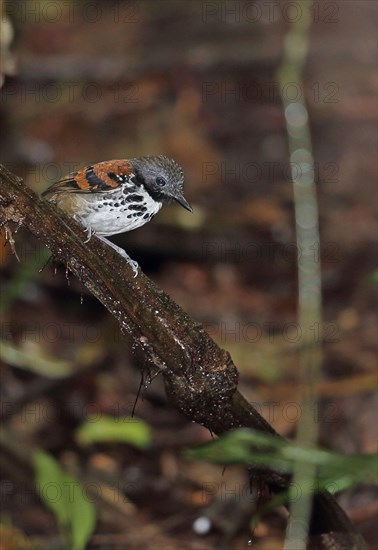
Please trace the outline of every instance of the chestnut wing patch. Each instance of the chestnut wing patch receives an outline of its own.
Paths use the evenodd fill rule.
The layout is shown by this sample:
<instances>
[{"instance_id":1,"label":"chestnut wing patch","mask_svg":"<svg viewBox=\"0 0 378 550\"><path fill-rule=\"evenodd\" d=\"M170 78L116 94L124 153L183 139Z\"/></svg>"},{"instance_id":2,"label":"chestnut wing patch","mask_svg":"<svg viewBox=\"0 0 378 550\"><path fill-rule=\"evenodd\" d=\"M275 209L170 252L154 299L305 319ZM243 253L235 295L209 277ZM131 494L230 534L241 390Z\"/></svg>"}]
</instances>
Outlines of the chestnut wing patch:
<instances>
[{"instance_id":1,"label":"chestnut wing patch","mask_svg":"<svg viewBox=\"0 0 378 550\"><path fill-rule=\"evenodd\" d=\"M82 193L93 193L109 192L118 188L129 181L134 177L131 164L125 160L112 160L98 163L86 167L74 173L70 174L52 185L42 194L45 196L63 192Z\"/></svg>"}]
</instances>

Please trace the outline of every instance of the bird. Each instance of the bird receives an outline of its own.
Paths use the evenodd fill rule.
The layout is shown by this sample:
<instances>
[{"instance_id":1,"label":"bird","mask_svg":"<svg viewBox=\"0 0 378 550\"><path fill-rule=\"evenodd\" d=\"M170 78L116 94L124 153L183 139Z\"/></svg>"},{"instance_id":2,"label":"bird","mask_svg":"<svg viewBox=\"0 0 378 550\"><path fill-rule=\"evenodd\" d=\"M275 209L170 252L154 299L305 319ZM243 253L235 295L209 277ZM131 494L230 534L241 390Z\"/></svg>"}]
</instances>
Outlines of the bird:
<instances>
[{"instance_id":1,"label":"bird","mask_svg":"<svg viewBox=\"0 0 378 550\"><path fill-rule=\"evenodd\" d=\"M183 195L184 173L180 165L174 160L163 155L158 156L146 156L128 159L112 160L95 163L69 174L53 184L42 193L43 197L83 225L88 235L87 242L94 234L109 245L125 258L136 277L139 266L124 250L110 241L105 237L133 230L147 223L156 215L163 205L176 202L190 212L194 211Z\"/></svg>"}]
</instances>

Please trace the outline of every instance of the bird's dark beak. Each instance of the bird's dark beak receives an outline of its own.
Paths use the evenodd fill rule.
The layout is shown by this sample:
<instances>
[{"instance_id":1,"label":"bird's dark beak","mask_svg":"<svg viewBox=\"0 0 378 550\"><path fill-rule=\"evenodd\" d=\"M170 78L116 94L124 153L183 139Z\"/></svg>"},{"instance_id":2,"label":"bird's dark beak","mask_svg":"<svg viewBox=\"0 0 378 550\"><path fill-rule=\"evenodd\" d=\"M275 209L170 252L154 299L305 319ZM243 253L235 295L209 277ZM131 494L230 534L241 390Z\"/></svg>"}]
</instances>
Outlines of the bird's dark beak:
<instances>
[{"instance_id":1,"label":"bird's dark beak","mask_svg":"<svg viewBox=\"0 0 378 550\"><path fill-rule=\"evenodd\" d=\"M193 212L193 210L191 206L182 194L176 192L175 196L172 197L172 198L188 211Z\"/></svg>"}]
</instances>

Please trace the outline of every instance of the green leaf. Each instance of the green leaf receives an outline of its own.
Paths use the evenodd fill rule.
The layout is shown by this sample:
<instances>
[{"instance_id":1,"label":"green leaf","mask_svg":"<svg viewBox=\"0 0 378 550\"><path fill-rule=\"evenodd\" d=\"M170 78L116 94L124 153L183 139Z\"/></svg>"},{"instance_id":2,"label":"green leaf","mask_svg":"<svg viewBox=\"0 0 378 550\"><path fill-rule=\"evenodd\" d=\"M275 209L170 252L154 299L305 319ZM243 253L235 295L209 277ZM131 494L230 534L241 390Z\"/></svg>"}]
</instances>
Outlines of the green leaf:
<instances>
[{"instance_id":1,"label":"green leaf","mask_svg":"<svg viewBox=\"0 0 378 550\"><path fill-rule=\"evenodd\" d=\"M141 420L130 417L117 417L103 416L99 417L93 416L88 419L84 424L80 426L76 433L76 437L79 444L84 445L88 445L97 442L120 442L127 443L135 447L143 449L147 447L150 443L151 439L149 426Z\"/></svg>"},{"instance_id":2,"label":"green leaf","mask_svg":"<svg viewBox=\"0 0 378 550\"><path fill-rule=\"evenodd\" d=\"M69 541L69 547L73 550L83 550L91 536L96 524L96 512L93 504L84 497L84 492L83 488L75 478L64 472L56 460L51 456L41 451L36 451L33 456L36 480L37 490L40 497L48 508L52 511L60 527Z\"/></svg>"},{"instance_id":3,"label":"green leaf","mask_svg":"<svg viewBox=\"0 0 378 550\"><path fill-rule=\"evenodd\" d=\"M70 515L66 500L64 497L64 488L65 474L56 461L49 455L41 451L35 451L33 458L38 494L48 508L52 511L58 522L61 528L66 529L69 527L70 519Z\"/></svg>"},{"instance_id":4,"label":"green leaf","mask_svg":"<svg viewBox=\"0 0 378 550\"><path fill-rule=\"evenodd\" d=\"M64 378L68 376L72 373L72 368L68 362L49 359L45 358L37 352L34 354L30 349L26 350L19 349L10 343L2 342L0 349L0 359L12 366L22 369L28 370L43 376L51 378Z\"/></svg>"},{"instance_id":5,"label":"green leaf","mask_svg":"<svg viewBox=\"0 0 378 550\"><path fill-rule=\"evenodd\" d=\"M73 550L81 550L85 548L94 530L96 523L96 511L94 505L84 497L82 486L77 484L77 481L73 478L67 475L66 480L73 490L73 496L70 509L71 535L72 546Z\"/></svg>"},{"instance_id":6,"label":"green leaf","mask_svg":"<svg viewBox=\"0 0 378 550\"><path fill-rule=\"evenodd\" d=\"M333 488L333 492L339 491L362 482L377 481L377 455L373 454L365 455L344 455L312 447L308 447L292 444L275 436L244 428L230 432L216 440L186 451L185 455L192 459L202 459L219 464L242 464L250 467L276 469L289 474L293 473L295 463L299 461L316 466L317 476L312 485L317 490Z\"/></svg>"}]
</instances>

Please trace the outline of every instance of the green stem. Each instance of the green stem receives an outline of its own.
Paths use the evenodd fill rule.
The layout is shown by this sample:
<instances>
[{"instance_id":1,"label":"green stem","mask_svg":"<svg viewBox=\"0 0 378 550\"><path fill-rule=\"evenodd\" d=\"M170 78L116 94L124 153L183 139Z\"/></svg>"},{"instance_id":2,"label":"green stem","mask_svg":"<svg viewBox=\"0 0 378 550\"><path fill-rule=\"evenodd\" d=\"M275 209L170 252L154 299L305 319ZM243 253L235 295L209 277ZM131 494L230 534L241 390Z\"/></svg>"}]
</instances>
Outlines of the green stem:
<instances>
[{"instance_id":1,"label":"green stem","mask_svg":"<svg viewBox=\"0 0 378 550\"><path fill-rule=\"evenodd\" d=\"M291 27L285 38L283 60L277 74L279 81L285 116L292 173L296 228L296 241L298 253L298 319L302 335L299 374L302 389L299 399L300 420L297 429L296 441L300 445L315 446L318 438L318 425L314 408L317 404L317 382L321 376L322 348L321 268L319 254L320 245L316 183L314 177L314 163L309 124L309 117L303 93L303 74L308 52L312 1L301 2L302 16ZM294 500L291 506L291 518L285 544L285 550L293 549L300 550L305 549L311 514L313 495L306 491L301 491L301 498ZM315 478L315 466L298 461L294 468L293 485L293 493ZM288 97L290 84L302 91L301 98L293 100Z\"/></svg>"}]
</instances>

